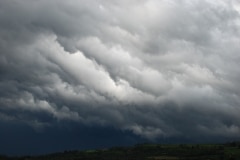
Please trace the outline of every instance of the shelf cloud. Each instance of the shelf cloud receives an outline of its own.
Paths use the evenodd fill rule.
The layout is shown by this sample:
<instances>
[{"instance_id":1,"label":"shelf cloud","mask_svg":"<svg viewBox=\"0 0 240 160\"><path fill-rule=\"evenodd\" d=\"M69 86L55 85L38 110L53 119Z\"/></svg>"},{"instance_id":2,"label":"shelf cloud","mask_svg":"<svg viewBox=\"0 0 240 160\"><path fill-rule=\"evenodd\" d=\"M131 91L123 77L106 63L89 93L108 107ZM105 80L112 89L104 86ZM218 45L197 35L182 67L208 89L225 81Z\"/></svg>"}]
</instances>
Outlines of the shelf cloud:
<instances>
[{"instance_id":1,"label":"shelf cloud","mask_svg":"<svg viewBox=\"0 0 240 160\"><path fill-rule=\"evenodd\" d=\"M136 135L153 141L160 138L183 137L193 139L197 137L209 137L240 138L240 53L240 3L236 0L141 0L123 1L109 0L71 0L67 1L49 0L36 1L28 0L1 0L0 5L0 121L5 124L12 123L18 123L29 126L38 131L44 132L45 129L67 121L72 121L80 126L112 127L120 131L130 132Z\"/></svg>"}]
</instances>

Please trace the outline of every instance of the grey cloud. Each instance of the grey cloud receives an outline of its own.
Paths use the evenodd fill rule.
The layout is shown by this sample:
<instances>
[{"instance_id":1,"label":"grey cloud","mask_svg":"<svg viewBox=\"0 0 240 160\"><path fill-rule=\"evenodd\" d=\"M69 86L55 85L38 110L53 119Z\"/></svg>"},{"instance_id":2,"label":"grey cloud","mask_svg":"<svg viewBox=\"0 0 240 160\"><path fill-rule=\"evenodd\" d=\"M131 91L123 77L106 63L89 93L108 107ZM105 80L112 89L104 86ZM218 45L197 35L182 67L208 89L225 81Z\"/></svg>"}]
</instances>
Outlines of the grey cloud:
<instances>
[{"instance_id":1,"label":"grey cloud","mask_svg":"<svg viewBox=\"0 0 240 160\"><path fill-rule=\"evenodd\" d=\"M205 0L183 1L170 0L130 1L76 1L72 0L64 2L56 1L0 1L0 88L0 99L1 111L0 118L6 121L20 118L16 114L22 115L21 110L31 113L43 112L57 121L73 120L83 125L100 125L113 126L121 130L130 130L135 134L151 139L189 134L189 137L203 135L239 137L240 120L238 115L240 103L239 70L239 36L240 18L239 5L237 1L230 3L224 0L218 2ZM41 118L29 116L33 126L44 126ZM15 116L10 116L13 111Z\"/></svg>"}]
</instances>

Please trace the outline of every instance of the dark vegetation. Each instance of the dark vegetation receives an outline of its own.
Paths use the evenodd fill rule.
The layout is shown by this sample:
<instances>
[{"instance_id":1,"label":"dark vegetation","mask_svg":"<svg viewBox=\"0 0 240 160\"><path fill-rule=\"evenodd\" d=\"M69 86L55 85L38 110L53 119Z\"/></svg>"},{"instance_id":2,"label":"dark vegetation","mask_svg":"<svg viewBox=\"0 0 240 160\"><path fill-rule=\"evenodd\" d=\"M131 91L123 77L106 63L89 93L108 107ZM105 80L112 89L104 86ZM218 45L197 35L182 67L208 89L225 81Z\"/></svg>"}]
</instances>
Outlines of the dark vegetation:
<instances>
[{"instance_id":1,"label":"dark vegetation","mask_svg":"<svg viewBox=\"0 0 240 160\"><path fill-rule=\"evenodd\" d=\"M136 145L132 147L115 147L108 149L95 150L77 151L65 151L60 153L56 153L47 155L37 156L12 157L0 156L0 160L240 160L240 142L230 142L232 143L220 144L182 144L178 145L160 144L142 144Z\"/></svg>"}]
</instances>

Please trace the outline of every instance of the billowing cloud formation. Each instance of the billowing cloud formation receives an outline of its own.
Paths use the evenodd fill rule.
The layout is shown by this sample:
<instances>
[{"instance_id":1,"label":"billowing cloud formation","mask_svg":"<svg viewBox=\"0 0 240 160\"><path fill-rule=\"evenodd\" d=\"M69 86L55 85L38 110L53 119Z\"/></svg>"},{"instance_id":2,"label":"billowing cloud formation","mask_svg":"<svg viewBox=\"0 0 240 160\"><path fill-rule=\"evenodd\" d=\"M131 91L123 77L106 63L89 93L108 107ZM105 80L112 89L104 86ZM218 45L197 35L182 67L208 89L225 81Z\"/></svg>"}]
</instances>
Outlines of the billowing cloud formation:
<instances>
[{"instance_id":1,"label":"billowing cloud formation","mask_svg":"<svg viewBox=\"0 0 240 160\"><path fill-rule=\"evenodd\" d=\"M81 125L112 126L120 130L130 131L135 134L150 139L179 136L194 138L200 135L239 138L240 132L240 72L239 68L240 62L240 3L236 0L229 1L225 0L147 0L134 1L87 0L51 1L45 0L37 1L25 0L21 1L15 0L10 1L2 0L0 5L0 120L5 122L18 121L32 126L37 129L41 129L47 126L51 126L53 121L74 121Z\"/></svg>"}]
</instances>

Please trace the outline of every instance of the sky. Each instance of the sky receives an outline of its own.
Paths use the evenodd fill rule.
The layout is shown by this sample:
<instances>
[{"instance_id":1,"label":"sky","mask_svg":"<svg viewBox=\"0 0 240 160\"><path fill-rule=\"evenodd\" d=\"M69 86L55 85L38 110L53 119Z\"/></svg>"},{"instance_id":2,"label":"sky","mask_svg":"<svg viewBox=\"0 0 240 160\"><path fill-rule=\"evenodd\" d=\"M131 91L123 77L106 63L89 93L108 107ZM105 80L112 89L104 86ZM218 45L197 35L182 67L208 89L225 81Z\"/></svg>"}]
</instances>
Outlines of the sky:
<instances>
[{"instance_id":1,"label":"sky","mask_svg":"<svg viewBox=\"0 0 240 160\"><path fill-rule=\"evenodd\" d=\"M236 0L92 0L70 0L66 1L54 0L0 0L0 154L16 155L39 154L75 149L103 148L120 145L131 145L144 142L161 143L190 143L221 142L227 140L240 140L240 38L240 2Z\"/></svg>"}]
</instances>

